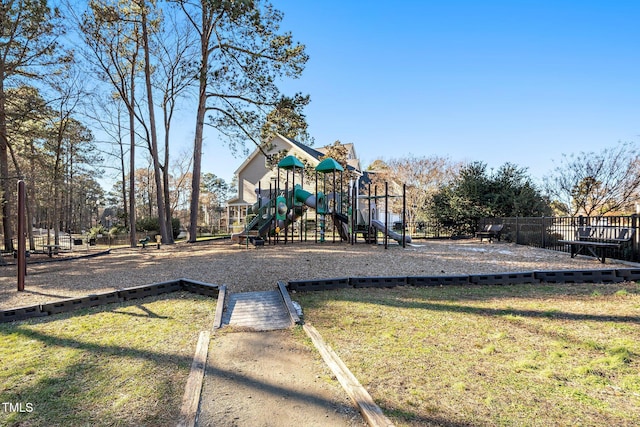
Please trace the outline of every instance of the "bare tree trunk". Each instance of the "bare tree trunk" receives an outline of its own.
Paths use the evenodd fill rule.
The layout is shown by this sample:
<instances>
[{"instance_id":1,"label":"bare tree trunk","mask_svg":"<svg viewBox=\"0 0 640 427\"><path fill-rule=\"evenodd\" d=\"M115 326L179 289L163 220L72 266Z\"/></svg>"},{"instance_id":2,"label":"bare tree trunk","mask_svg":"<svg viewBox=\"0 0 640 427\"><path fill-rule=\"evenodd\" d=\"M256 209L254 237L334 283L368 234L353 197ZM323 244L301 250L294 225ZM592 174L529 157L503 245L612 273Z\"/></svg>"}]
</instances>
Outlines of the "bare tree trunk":
<instances>
[{"instance_id":1,"label":"bare tree trunk","mask_svg":"<svg viewBox=\"0 0 640 427\"><path fill-rule=\"evenodd\" d=\"M199 78L198 106L197 111L194 144L191 200L190 205L189 234L188 238L190 243L195 243L197 236L201 175L202 146L203 140L203 133L206 110L206 106L207 96L206 92L208 80L209 56L209 43L212 24L211 26L210 18L203 10L202 17L202 31L200 39L201 64L198 78Z\"/></svg>"},{"instance_id":2,"label":"bare tree trunk","mask_svg":"<svg viewBox=\"0 0 640 427\"><path fill-rule=\"evenodd\" d=\"M168 231L168 243L172 244L175 243L173 233L172 220L172 216L170 198L170 193L169 174L167 171L167 166L169 162L169 138L167 134L165 137L165 150L164 161L165 169L163 172L163 181L164 199L165 215Z\"/></svg>"},{"instance_id":3,"label":"bare tree trunk","mask_svg":"<svg viewBox=\"0 0 640 427\"><path fill-rule=\"evenodd\" d=\"M53 211L52 226L54 229L54 244L59 246L59 232L61 216L60 191L61 191L61 176L60 166L62 153L63 135L63 129L59 128L57 135L57 141L55 156L56 154L54 165L52 184L53 188L50 194L53 194ZM63 118L59 126L61 126L65 119Z\"/></svg>"},{"instance_id":4,"label":"bare tree trunk","mask_svg":"<svg viewBox=\"0 0 640 427\"><path fill-rule=\"evenodd\" d=\"M201 173L202 144L204 123L206 108L206 97L205 93L206 85L206 77L201 77L199 102L197 114L197 120L194 144L192 184L192 190L190 208L189 243L195 243L197 236L197 224L198 220ZM204 66L202 70L207 70Z\"/></svg>"},{"instance_id":5,"label":"bare tree trunk","mask_svg":"<svg viewBox=\"0 0 640 427\"><path fill-rule=\"evenodd\" d=\"M32 141L30 144L30 158L29 160L30 174L32 182L27 185L27 197L26 208L28 220L27 222L28 227L29 245L31 251L35 250L35 243L33 233L33 226L32 221L35 205L35 186L33 182L35 175L36 170L35 169L35 148Z\"/></svg>"},{"instance_id":6,"label":"bare tree trunk","mask_svg":"<svg viewBox=\"0 0 640 427\"><path fill-rule=\"evenodd\" d=\"M26 211L27 231L29 242L29 250L35 250L35 244L33 236L32 212L33 212L32 204L35 199L35 192L33 184L27 184L25 181L26 189L26 196L25 205ZM12 159L16 174L20 179L24 179L24 175L17 160L16 156L10 145L7 146ZM31 140L30 147L30 162L29 162L31 177L35 177L35 168L34 163L35 153L33 143Z\"/></svg>"},{"instance_id":7,"label":"bare tree trunk","mask_svg":"<svg viewBox=\"0 0 640 427\"><path fill-rule=\"evenodd\" d=\"M129 217L128 213L129 211L127 201L127 191L126 174L125 163L124 150L122 144L120 144L121 156L120 155L121 167L121 176L122 178L121 183L121 187L120 189L123 200L123 209L124 225L127 229L129 222Z\"/></svg>"},{"instance_id":8,"label":"bare tree trunk","mask_svg":"<svg viewBox=\"0 0 640 427\"><path fill-rule=\"evenodd\" d=\"M157 138L155 114L155 107L153 101L153 90L151 80L150 49L146 10L146 5L143 4L141 16L143 45L145 60L144 70L148 104L151 145L150 149L152 158L156 191L156 200L158 211L158 218L161 237L163 243L169 243L165 213L162 173L159 162L159 158Z\"/></svg>"},{"instance_id":9,"label":"bare tree trunk","mask_svg":"<svg viewBox=\"0 0 640 427\"><path fill-rule=\"evenodd\" d=\"M2 216L4 240L4 251L14 251L12 238L13 236L11 224L11 203L9 202L12 194L9 179L8 156L8 146L6 120L4 81L4 76L0 76L0 166L1 196L0 201L2 204Z\"/></svg>"},{"instance_id":10,"label":"bare tree trunk","mask_svg":"<svg viewBox=\"0 0 640 427\"><path fill-rule=\"evenodd\" d=\"M120 114L118 112L117 118L118 122L117 133L118 139L117 139L120 152L119 160L120 160L121 183L120 190L123 202L123 214L124 224L125 230L128 226L129 222L127 199L128 201L127 194L126 171L125 164L125 154L124 145L121 136L121 131L122 127Z\"/></svg>"},{"instance_id":11,"label":"bare tree trunk","mask_svg":"<svg viewBox=\"0 0 640 427\"><path fill-rule=\"evenodd\" d=\"M129 115L130 139L130 153L129 176L129 214L130 236L130 246L133 248L137 247L136 226L135 195L135 118L133 109L129 108ZM131 105L134 105L135 99L134 83L135 79L133 70L132 72L131 77Z\"/></svg>"}]
</instances>

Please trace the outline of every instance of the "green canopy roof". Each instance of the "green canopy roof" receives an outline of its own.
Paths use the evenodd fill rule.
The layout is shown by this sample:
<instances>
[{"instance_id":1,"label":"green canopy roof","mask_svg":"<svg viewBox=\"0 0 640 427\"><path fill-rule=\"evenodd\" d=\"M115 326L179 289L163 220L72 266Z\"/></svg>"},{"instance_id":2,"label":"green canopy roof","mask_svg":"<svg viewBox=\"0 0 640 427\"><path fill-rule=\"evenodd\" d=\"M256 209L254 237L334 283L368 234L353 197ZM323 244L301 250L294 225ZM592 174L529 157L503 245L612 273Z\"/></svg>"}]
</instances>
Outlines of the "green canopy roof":
<instances>
[{"instance_id":1,"label":"green canopy roof","mask_svg":"<svg viewBox=\"0 0 640 427\"><path fill-rule=\"evenodd\" d=\"M327 158L321 162L317 165L316 170L318 172L324 173L336 171L344 171L344 169L335 159L331 158Z\"/></svg>"},{"instance_id":2,"label":"green canopy roof","mask_svg":"<svg viewBox=\"0 0 640 427\"><path fill-rule=\"evenodd\" d=\"M278 167L282 169L304 168L304 165L299 159L292 155L289 155L284 158L278 163Z\"/></svg>"}]
</instances>

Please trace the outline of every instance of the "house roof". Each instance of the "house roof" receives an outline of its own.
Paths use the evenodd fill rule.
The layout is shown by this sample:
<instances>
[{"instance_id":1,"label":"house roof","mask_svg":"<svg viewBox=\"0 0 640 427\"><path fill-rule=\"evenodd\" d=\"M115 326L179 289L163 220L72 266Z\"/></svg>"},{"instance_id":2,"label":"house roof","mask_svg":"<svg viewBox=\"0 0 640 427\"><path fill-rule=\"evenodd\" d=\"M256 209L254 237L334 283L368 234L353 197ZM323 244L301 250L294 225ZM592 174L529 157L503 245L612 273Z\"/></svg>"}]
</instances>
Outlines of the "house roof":
<instances>
[{"instance_id":1,"label":"house roof","mask_svg":"<svg viewBox=\"0 0 640 427\"><path fill-rule=\"evenodd\" d=\"M326 155L326 151L330 146L320 147L316 149L284 136L280 134L276 134L278 138L292 146L297 148L306 154L311 158L320 162L322 157ZM234 174L238 175L257 155L263 154L261 150L255 149L243 162L236 170ZM356 172L361 174L362 172L359 167L358 158L347 160L347 170ZM348 148L355 156L354 144L348 143L343 145Z\"/></svg>"},{"instance_id":2,"label":"house roof","mask_svg":"<svg viewBox=\"0 0 640 427\"><path fill-rule=\"evenodd\" d=\"M316 150L299 142L292 139L286 137L280 134L277 134L277 138L278 137L289 144L298 148L307 154L311 157L317 160L325 154L320 151ZM260 154L262 154L261 150L256 148L243 162L234 172L237 176L240 171L244 169L254 158Z\"/></svg>"},{"instance_id":3,"label":"house roof","mask_svg":"<svg viewBox=\"0 0 640 427\"><path fill-rule=\"evenodd\" d=\"M312 157L319 160L320 157L324 156L324 153L311 147L289 138L280 135L281 137L308 154Z\"/></svg>"}]
</instances>

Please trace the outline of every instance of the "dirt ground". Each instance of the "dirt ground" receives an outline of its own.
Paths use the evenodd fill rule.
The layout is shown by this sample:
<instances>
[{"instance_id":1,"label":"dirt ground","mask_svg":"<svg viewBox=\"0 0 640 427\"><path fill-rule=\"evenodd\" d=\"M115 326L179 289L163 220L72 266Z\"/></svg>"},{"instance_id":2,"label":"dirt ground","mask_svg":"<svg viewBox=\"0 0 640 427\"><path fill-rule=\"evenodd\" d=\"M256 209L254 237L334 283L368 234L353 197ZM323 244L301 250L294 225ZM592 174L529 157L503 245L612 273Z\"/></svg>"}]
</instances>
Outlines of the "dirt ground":
<instances>
[{"instance_id":1,"label":"dirt ground","mask_svg":"<svg viewBox=\"0 0 640 427\"><path fill-rule=\"evenodd\" d=\"M290 330L263 332L221 332L213 335L210 346L197 426L250 426L254 427L271 426L294 427L365 426L366 424L336 380L331 378L331 372L316 353L299 341Z\"/></svg>"}]
</instances>

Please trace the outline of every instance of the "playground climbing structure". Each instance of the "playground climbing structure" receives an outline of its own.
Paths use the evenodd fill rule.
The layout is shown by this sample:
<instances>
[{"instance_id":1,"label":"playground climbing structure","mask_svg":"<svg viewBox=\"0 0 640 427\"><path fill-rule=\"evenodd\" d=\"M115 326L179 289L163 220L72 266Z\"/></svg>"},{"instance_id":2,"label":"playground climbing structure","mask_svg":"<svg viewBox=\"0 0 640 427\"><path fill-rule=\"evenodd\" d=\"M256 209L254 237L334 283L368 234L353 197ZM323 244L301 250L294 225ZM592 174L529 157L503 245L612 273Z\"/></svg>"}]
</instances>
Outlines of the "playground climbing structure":
<instances>
[{"instance_id":1,"label":"playground climbing structure","mask_svg":"<svg viewBox=\"0 0 640 427\"><path fill-rule=\"evenodd\" d=\"M389 239L393 239L403 246L411 241L411 237L406 235L403 226L401 232L397 232L389 226L388 201L390 197L402 197L404 211L405 195L399 196L389 195L386 183L384 195L371 194L370 183L368 195L359 195L357 180L349 180L348 191L344 191L344 167L333 158L326 158L315 167L315 194L312 188L304 187L305 165L298 159L292 155L284 157L278 164L277 178L265 192L259 185L256 191L257 201L248 211L244 230L231 236L233 242L258 245L262 245L266 242L274 243L294 241L294 230L297 226L299 240L308 240L307 231L313 231L314 242L325 243L330 236L332 241L345 241L354 244L360 236L367 243L378 243L380 233L386 249ZM375 204L380 201L384 202L384 218L379 218L380 210ZM406 224L403 216L401 224ZM311 210L316 216L309 215ZM284 170L284 177L280 176Z\"/></svg>"}]
</instances>

